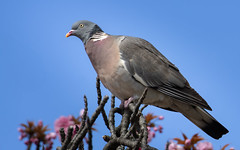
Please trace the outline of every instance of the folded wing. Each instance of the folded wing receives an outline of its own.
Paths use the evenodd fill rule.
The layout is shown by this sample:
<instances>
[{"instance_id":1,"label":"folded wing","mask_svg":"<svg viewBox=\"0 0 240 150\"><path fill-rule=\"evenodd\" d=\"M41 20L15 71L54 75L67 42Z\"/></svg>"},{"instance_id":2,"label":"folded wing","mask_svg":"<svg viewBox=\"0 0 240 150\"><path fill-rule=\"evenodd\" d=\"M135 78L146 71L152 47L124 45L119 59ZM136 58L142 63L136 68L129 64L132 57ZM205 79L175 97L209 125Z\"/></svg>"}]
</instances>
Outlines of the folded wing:
<instances>
[{"instance_id":1,"label":"folded wing","mask_svg":"<svg viewBox=\"0 0 240 150\"><path fill-rule=\"evenodd\" d=\"M120 45L121 58L125 63L127 70L132 76L134 78L139 82L148 87L154 88L159 91L180 101L206 109L211 110L210 106L207 103L194 89L190 87L189 83L187 81L179 71L177 67L173 64L166 58L151 44L145 40L139 38L131 37L125 37L122 41Z\"/></svg>"}]
</instances>

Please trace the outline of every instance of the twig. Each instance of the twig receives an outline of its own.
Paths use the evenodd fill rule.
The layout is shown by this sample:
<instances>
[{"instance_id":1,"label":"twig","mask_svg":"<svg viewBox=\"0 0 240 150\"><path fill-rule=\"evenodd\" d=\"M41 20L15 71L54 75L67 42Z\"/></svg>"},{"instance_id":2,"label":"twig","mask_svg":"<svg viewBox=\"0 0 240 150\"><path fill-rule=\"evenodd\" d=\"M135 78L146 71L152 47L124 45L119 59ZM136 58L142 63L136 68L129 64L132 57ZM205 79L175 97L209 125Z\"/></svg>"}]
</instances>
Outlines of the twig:
<instances>
[{"instance_id":1,"label":"twig","mask_svg":"<svg viewBox=\"0 0 240 150\"><path fill-rule=\"evenodd\" d=\"M103 140L107 142L110 141L112 139L110 138L112 137L105 135L101 138L105 139Z\"/></svg>"},{"instance_id":2,"label":"twig","mask_svg":"<svg viewBox=\"0 0 240 150\"><path fill-rule=\"evenodd\" d=\"M143 150L147 150L150 148L147 144L148 133L145 118L143 117L142 110L148 105L146 105L139 110L139 108L143 101L147 93L148 88L146 88L139 99L138 100L136 104L130 103L127 108L119 110L119 108L114 108L115 106L115 100L111 100L111 109L109 115L109 125L111 134L111 138L110 136L103 136L104 140L108 142L105 146L103 150L118 149L124 149L124 145L131 149L138 149L139 146ZM115 127L115 113L119 111L121 115L122 113L122 119L120 125L117 127ZM130 122L131 126L129 127Z\"/></svg>"},{"instance_id":3,"label":"twig","mask_svg":"<svg viewBox=\"0 0 240 150\"><path fill-rule=\"evenodd\" d=\"M77 132L81 132L85 125L87 117L88 108L88 104L86 95L84 95L84 102L85 106L82 118L82 120L79 131Z\"/></svg>"},{"instance_id":4,"label":"twig","mask_svg":"<svg viewBox=\"0 0 240 150\"><path fill-rule=\"evenodd\" d=\"M135 122L134 121L131 125L131 126L127 132L124 136L124 138L129 138L129 137L133 132L135 126Z\"/></svg>"},{"instance_id":5,"label":"twig","mask_svg":"<svg viewBox=\"0 0 240 150\"><path fill-rule=\"evenodd\" d=\"M140 143L143 137L143 132L145 131L141 131L140 134L138 141L137 139L137 144L135 146L134 150L138 150L139 148Z\"/></svg>"},{"instance_id":6,"label":"twig","mask_svg":"<svg viewBox=\"0 0 240 150\"><path fill-rule=\"evenodd\" d=\"M111 99L111 108L109 114L109 127L111 134L112 138L116 138L117 136L116 137L115 123L115 113L114 115L115 111L115 108L114 110L115 104L115 99Z\"/></svg>"},{"instance_id":7,"label":"twig","mask_svg":"<svg viewBox=\"0 0 240 150\"><path fill-rule=\"evenodd\" d=\"M146 87L141 97L138 101L136 105L135 106L131 103L130 102L129 107L133 113L131 116L131 121L133 122L134 119L138 117L136 117L137 112L139 115L139 119L140 131L144 132L143 133L143 137L141 141L141 148L144 150L146 149L147 145L148 132L147 131L146 121L141 112L140 110L139 112L139 108L145 97L147 93L147 89L148 90ZM127 134L129 134L128 132Z\"/></svg>"},{"instance_id":8,"label":"twig","mask_svg":"<svg viewBox=\"0 0 240 150\"><path fill-rule=\"evenodd\" d=\"M146 150L159 150L155 148L148 145L147 144Z\"/></svg>"},{"instance_id":9,"label":"twig","mask_svg":"<svg viewBox=\"0 0 240 150\"><path fill-rule=\"evenodd\" d=\"M79 129L78 125L75 125L75 132L76 134L79 130Z\"/></svg>"},{"instance_id":10,"label":"twig","mask_svg":"<svg viewBox=\"0 0 240 150\"><path fill-rule=\"evenodd\" d=\"M127 108L125 108L123 112L121 123L121 125L120 136L123 137L127 132L128 127L130 122L131 111Z\"/></svg>"},{"instance_id":11,"label":"twig","mask_svg":"<svg viewBox=\"0 0 240 150\"><path fill-rule=\"evenodd\" d=\"M84 97L84 106L85 104L84 111L82 117L82 121L80 126L79 128L76 124L77 129L76 127L77 130L76 131L75 129L76 133L73 138L74 139L77 135L81 133L81 132L85 126L87 118L88 106L87 98L85 94Z\"/></svg>"},{"instance_id":12,"label":"twig","mask_svg":"<svg viewBox=\"0 0 240 150\"><path fill-rule=\"evenodd\" d=\"M140 109L141 113L148 105L146 104Z\"/></svg>"},{"instance_id":13,"label":"twig","mask_svg":"<svg viewBox=\"0 0 240 150\"><path fill-rule=\"evenodd\" d=\"M109 130L109 125L107 116L105 110L103 108L102 115L102 116L104 120L106 126Z\"/></svg>"},{"instance_id":14,"label":"twig","mask_svg":"<svg viewBox=\"0 0 240 150\"><path fill-rule=\"evenodd\" d=\"M110 150L117 149L115 148L119 145L129 146L128 147L134 148L134 147L137 143L137 141L133 141L128 139L120 138L117 138L110 140L105 146L103 149L104 150Z\"/></svg>"},{"instance_id":15,"label":"twig","mask_svg":"<svg viewBox=\"0 0 240 150\"><path fill-rule=\"evenodd\" d=\"M65 140L65 135L66 137L64 130L64 128L61 128L59 132L60 132L61 142L62 146Z\"/></svg>"},{"instance_id":16,"label":"twig","mask_svg":"<svg viewBox=\"0 0 240 150\"><path fill-rule=\"evenodd\" d=\"M36 146L36 150L40 150L40 144L41 140Z\"/></svg>"},{"instance_id":17,"label":"twig","mask_svg":"<svg viewBox=\"0 0 240 150\"><path fill-rule=\"evenodd\" d=\"M45 150L45 148L43 144L42 146L42 150Z\"/></svg>"},{"instance_id":18,"label":"twig","mask_svg":"<svg viewBox=\"0 0 240 150\"><path fill-rule=\"evenodd\" d=\"M98 76L96 79L97 96L98 102L97 100L98 105L99 105L102 99L101 91L100 86L100 80Z\"/></svg>"},{"instance_id":19,"label":"twig","mask_svg":"<svg viewBox=\"0 0 240 150\"><path fill-rule=\"evenodd\" d=\"M147 94L148 88L145 88L145 89L142 94L140 98L137 102L134 109L132 110L133 112L130 119L132 123L134 119L135 118L140 106L145 98L146 94Z\"/></svg>"},{"instance_id":20,"label":"twig","mask_svg":"<svg viewBox=\"0 0 240 150\"><path fill-rule=\"evenodd\" d=\"M146 121L142 114L141 113L139 120L140 128L143 132L143 137L141 143L142 150L146 149L147 147L148 132L147 129Z\"/></svg>"},{"instance_id":21,"label":"twig","mask_svg":"<svg viewBox=\"0 0 240 150\"><path fill-rule=\"evenodd\" d=\"M88 132L88 150L92 150L93 149L92 140L92 131L89 120L89 116L87 120Z\"/></svg>"},{"instance_id":22,"label":"twig","mask_svg":"<svg viewBox=\"0 0 240 150\"><path fill-rule=\"evenodd\" d=\"M100 103L102 98L100 86L100 80L98 76L96 79L96 80L97 95L99 95L97 97L98 101L97 102L99 106ZM103 109L101 113L102 113L102 116L104 121L107 128L109 129L109 127L108 118L104 109Z\"/></svg>"},{"instance_id":23,"label":"twig","mask_svg":"<svg viewBox=\"0 0 240 150\"><path fill-rule=\"evenodd\" d=\"M78 150L84 150L84 144L83 139L80 143L78 148L80 149ZM75 125L75 132L78 133L79 129L78 125Z\"/></svg>"},{"instance_id":24,"label":"twig","mask_svg":"<svg viewBox=\"0 0 240 150\"><path fill-rule=\"evenodd\" d=\"M27 150L30 150L32 145L32 143L29 143L27 147ZM30 139L30 138L29 137L29 139Z\"/></svg>"},{"instance_id":25,"label":"twig","mask_svg":"<svg viewBox=\"0 0 240 150\"><path fill-rule=\"evenodd\" d=\"M82 140L79 145L79 150L84 150L84 144L83 140Z\"/></svg>"},{"instance_id":26,"label":"twig","mask_svg":"<svg viewBox=\"0 0 240 150\"><path fill-rule=\"evenodd\" d=\"M62 146L61 150L66 150L68 146L69 142L70 143L73 131L73 126L69 126L71 127L68 127L67 137Z\"/></svg>"},{"instance_id":27,"label":"twig","mask_svg":"<svg viewBox=\"0 0 240 150\"><path fill-rule=\"evenodd\" d=\"M170 142L168 140L165 147L165 150L168 150L168 148L170 144Z\"/></svg>"},{"instance_id":28,"label":"twig","mask_svg":"<svg viewBox=\"0 0 240 150\"><path fill-rule=\"evenodd\" d=\"M73 138L69 145L70 145L70 146L69 150L76 150L78 146L81 141L85 136L88 130L88 127L85 126L83 130L82 130L80 134L76 134L77 136ZM108 96L105 96L98 107L97 108L93 115L92 116L89 123L90 127L91 127L104 107L106 103L109 98Z\"/></svg>"},{"instance_id":29,"label":"twig","mask_svg":"<svg viewBox=\"0 0 240 150\"><path fill-rule=\"evenodd\" d=\"M139 115L140 113L141 114L142 111L141 110L142 110L146 107L148 106L146 105L144 105L144 106L139 112L138 110L146 95L148 90L149 89L145 88L144 92L143 92L141 97L140 98L137 102L135 106L132 106L132 104L129 104L133 107L130 107L133 112L131 115L130 122L131 122L131 126L130 128L124 136L124 138L128 138L133 131L135 127L136 123L135 122L139 120L139 116L137 118L137 111Z\"/></svg>"}]
</instances>

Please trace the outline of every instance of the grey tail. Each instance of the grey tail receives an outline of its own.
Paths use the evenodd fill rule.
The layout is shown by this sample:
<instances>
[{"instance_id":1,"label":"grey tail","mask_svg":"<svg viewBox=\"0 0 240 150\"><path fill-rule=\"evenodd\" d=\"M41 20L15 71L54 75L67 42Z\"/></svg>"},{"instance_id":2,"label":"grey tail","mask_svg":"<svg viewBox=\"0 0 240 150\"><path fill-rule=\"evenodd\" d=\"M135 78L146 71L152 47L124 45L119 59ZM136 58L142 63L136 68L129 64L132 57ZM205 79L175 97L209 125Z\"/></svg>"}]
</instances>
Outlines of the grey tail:
<instances>
[{"instance_id":1,"label":"grey tail","mask_svg":"<svg viewBox=\"0 0 240 150\"><path fill-rule=\"evenodd\" d=\"M188 109L182 110L181 108L180 112L187 118L197 126L210 136L215 139L218 139L222 137L223 135L228 133L229 131L222 125L212 116L206 111L203 109L197 106L189 106Z\"/></svg>"}]
</instances>

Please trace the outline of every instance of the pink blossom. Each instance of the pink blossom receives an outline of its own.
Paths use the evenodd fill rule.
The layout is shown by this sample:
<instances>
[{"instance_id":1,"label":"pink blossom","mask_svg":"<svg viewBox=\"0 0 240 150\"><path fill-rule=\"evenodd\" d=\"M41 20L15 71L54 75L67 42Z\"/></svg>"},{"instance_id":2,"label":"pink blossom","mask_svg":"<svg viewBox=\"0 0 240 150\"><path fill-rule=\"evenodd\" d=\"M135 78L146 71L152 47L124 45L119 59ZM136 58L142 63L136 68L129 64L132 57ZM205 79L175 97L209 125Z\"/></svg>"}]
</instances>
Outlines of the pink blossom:
<instances>
[{"instance_id":1,"label":"pink blossom","mask_svg":"<svg viewBox=\"0 0 240 150\"><path fill-rule=\"evenodd\" d=\"M83 109L81 109L79 114L81 118L82 118L85 110ZM87 114L88 116L88 113Z\"/></svg>"},{"instance_id":2,"label":"pink blossom","mask_svg":"<svg viewBox=\"0 0 240 150\"><path fill-rule=\"evenodd\" d=\"M184 150L183 146L179 145L177 145L176 150Z\"/></svg>"},{"instance_id":3,"label":"pink blossom","mask_svg":"<svg viewBox=\"0 0 240 150\"><path fill-rule=\"evenodd\" d=\"M147 126L147 130L150 131L151 127Z\"/></svg>"},{"instance_id":4,"label":"pink blossom","mask_svg":"<svg viewBox=\"0 0 240 150\"><path fill-rule=\"evenodd\" d=\"M196 147L197 149L198 150L213 150L213 147L211 143L209 142L201 142L199 143L198 143Z\"/></svg>"},{"instance_id":5,"label":"pink blossom","mask_svg":"<svg viewBox=\"0 0 240 150\"><path fill-rule=\"evenodd\" d=\"M23 129L19 127L17 130L21 133L25 132L24 131Z\"/></svg>"},{"instance_id":6,"label":"pink blossom","mask_svg":"<svg viewBox=\"0 0 240 150\"><path fill-rule=\"evenodd\" d=\"M46 144L45 150L51 150L52 149L53 141L51 140L47 140L45 146Z\"/></svg>"},{"instance_id":7,"label":"pink blossom","mask_svg":"<svg viewBox=\"0 0 240 150\"><path fill-rule=\"evenodd\" d=\"M148 132L148 141L149 143L152 139L153 138L155 137L155 132L154 132L150 130Z\"/></svg>"},{"instance_id":8,"label":"pink blossom","mask_svg":"<svg viewBox=\"0 0 240 150\"><path fill-rule=\"evenodd\" d=\"M23 138L27 137L27 135L22 128L18 128L18 131L22 134L19 136L19 140L22 140Z\"/></svg>"},{"instance_id":9,"label":"pink blossom","mask_svg":"<svg viewBox=\"0 0 240 150\"><path fill-rule=\"evenodd\" d=\"M186 139L185 141L185 145L188 146L192 145L191 144L191 140L190 139Z\"/></svg>"},{"instance_id":10,"label":"pink blossom","mask_svg":"<svg viewBox=\"0 0 240 150\"><path fill-rule=\"evenodd\" d=\"M47 145L46 150L51 150L52 148L53 142L51 141L47 141Z\"/></svg>"},{"instance_id":11,"label":"pink blossom","mask_svg":"<svg viewBox=\"0 0 240 150\"><path fill-rule=\"evenodd\" d=\"M42 127L43 125L43 121L41 119L38 123L38 126Z\"/></svg>"},{"instance_id":12,"label":"pink blossom","mask_svg":"<svg viewBox=\"0 0 240 150\"><path fill-rule=\"evenodd\" d=\"M29 140L25 141L24 140L24 144L28 145L31 144L31 141Z\"/></svg>"},{"instance_id":13,"label":"pink blossom","mask_svg":"<svg viewBox=\"0 0 240 150\"><path fill-rule=\"evenodd\" d=\"M160 124L158 127L158 130L161 134L163 129L163 128Z\"/></svg>"},{"instance_id":14,"label":"pink blossom","mask_svg":"<svg viewBox=\"0 0 240 150\"><path fill-rule=\"evenodd\" d=\"M175 143L171 141L169 145L168 146L168 150L184 150L184 148L182 146Z\"/></svg>"},{"instance_id":15,"label":"pink blossom","mask_svg":"<svg viewBox=\"0 0 240 150\"><path fill-rule=\"evenodd\" d=\"M165 118L163 116L159 116L158 118L159 120L163 120Z\"/></svg>"},{"instance_id":16,"label":"pink blossom","mask_svg":"<svg viewBox=\"0 0 240 150\"><path fill-rule=\"evenodd\" d=\"M230 150L235 150L234 147L231 147Z\"/></svg>"},{"instance_id":17,"label":"pink blossom","mask_svg":"<svg viewBox=\"0 0 240 150\"><path fill-rule=\"evenodd\" d=\"M168 145L168 150L175 150L177 145L177 144L173 142L169 142L171 143Z\"/></svg>"},{"instance_id":18,"label":"pink blossom","mask_svg":"<svg viewBox=\"0 0 240 150\"><path fill-rule=\"evenodd\" d=\"M27 134L25 132L21 133L21 135L19 136L19 140L21 140L26 137L27 137Z\"/></svg>"},{"instance_id":19,"label":"pink blossom","mask_svg":"<svg viewBox=\"0 0 240 150\"><path fill-rule=\"evenodd\" d=\"M39 143L39 139L37 138L32 138L30 139L31 143L35 143L37 145Z\"/></svg>"},{"instance_id":20,"label":"pink blossom","mask_svg":"<svg viewBox=\"0 0 240 150\"><path fill-rule=\"evenodd\" d=\"M53 139L57 138L56 137L56 133L55 132L51 132L47 134L45 138L47 141Z\"/></svg>"},{"instance_id":21,"label":"pink blossom","mask_svg":"<svg viewBox=\"0 0 240 150\"><path fill-rule=\"evenodd\" d=\"M67 131L68 127L74 125L73 117L72 116L64 117L66 116L61 116L60 118L55 121L54 126L55 131L60 138L60 135L59 130L62 128L64 128L65 133L67 133Z\"/></svg>"},{"instance_id":22,"label":"pink blossom","mask_svg":"<svg viewBox=\"0 0 240 150\"><path fill-rule=\"evenodd\" d=\"M154 127L153 129L155 132L158 131L158 127Z\"/></svg>"},{"instance_id":23,"label":"pink blossom","mask_svg":"<svg viewBox=\"0 0 240 150\"><path fill-rule=\"evenodd\" d=\"M84 113L84 109L81 109L79 115L80 116L82 117Z\"/></svg>"},{"instance_id":24,"label":"pink blossom","mask_svg":"<svg viewBox=\"0 0 240 150\"><path fill-rule=\"evenodd\" d=\"M20 140L24 139L23 138L21 134L18 138Z\"/></svg>"}]
</instances>

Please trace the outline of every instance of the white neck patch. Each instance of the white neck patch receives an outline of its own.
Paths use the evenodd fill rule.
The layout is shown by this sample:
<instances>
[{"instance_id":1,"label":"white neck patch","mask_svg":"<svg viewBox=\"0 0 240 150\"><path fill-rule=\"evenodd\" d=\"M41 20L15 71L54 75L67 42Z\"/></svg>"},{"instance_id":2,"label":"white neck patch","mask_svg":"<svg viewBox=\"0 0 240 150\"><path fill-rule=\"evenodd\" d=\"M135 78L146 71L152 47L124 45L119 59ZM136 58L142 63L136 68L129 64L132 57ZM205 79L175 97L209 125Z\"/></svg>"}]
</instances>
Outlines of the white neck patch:
<instances>
[{"instance_id":1,"label":"white neck patch","mask_svg":"<svg viewBox=\"0 0 240 150\"><path fill-rule=\"evenodd\" d=\"M95 34L90 38L95 42L96 41L100 41L106 39L108 36L109 35L103 32L100 33Z\"/></svg>"}]
</instances>

